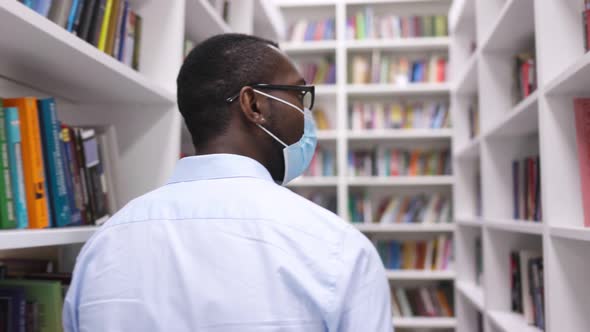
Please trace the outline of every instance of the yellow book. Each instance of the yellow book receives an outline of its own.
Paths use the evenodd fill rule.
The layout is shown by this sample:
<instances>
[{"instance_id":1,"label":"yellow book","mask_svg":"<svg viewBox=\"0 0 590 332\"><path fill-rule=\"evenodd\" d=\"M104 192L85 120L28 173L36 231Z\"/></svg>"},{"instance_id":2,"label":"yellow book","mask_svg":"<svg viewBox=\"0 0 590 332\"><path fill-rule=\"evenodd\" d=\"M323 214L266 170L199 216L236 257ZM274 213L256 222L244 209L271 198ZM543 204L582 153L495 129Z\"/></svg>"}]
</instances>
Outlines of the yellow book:
<instances>
[{"instance_id":1,"label":"yellow book","mask_svg":"<svg viewBox=\"0 0 590 332\"><path fill-rule=\"evenodd\" d=\"M113 5L113 0L107 0L105 8L105 11L103 21L101 25L101 29L99 41L98 45L98 49L104 52L106 50L109 24L111 17L111 13Z\"/></svg>"}]
</instances>

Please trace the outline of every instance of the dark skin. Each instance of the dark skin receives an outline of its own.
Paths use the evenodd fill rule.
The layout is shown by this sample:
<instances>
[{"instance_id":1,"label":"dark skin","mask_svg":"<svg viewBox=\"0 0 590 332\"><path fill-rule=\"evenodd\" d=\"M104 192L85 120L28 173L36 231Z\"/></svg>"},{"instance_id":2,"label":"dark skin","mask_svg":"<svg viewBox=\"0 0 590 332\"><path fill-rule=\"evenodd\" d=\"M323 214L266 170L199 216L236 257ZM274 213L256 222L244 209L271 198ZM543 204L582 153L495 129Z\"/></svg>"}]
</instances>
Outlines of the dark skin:
<instances>
[{"instance_id":1,"label":"dark skin","mask_svg":"<svg viewBox=\"0 0 590 332\"><path fill-rule=\"evenodd\" d=\"M284 174L283 146L256 125L260 125L268 130L288 145L295 143L302 137L304 128L304 117L302 113L283 103L271 99L255 92L251 87L246 86L241 88L239 98L229 106L232 116L227 130L212 139L203 147L196 151L196 155L225 153L245 156L257 160L268 170L275 181L282 181ZM276 54L274 74L268 81L258 83L289 85L304 85L305 81L292 62L281 50L269 45L269 52ZM291 103L303 109L303 104L294 91L265 90L261 91Z\"/></svg>"}]
</instances>

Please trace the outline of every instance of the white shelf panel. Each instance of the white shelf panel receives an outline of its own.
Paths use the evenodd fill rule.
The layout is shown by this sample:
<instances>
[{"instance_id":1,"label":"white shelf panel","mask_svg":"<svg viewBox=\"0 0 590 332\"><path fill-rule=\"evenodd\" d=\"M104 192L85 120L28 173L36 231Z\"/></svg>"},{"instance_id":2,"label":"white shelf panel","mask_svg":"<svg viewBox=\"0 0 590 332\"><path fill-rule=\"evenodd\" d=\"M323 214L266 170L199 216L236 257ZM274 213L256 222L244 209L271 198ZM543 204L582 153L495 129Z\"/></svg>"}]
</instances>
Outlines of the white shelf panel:
<instances>
[{"instance_id":1,"label":"white shelf panel","mask_svg":"<svg viewBox=\"0 0 590 332\"><path fill-rule=\"evenodd\" d=\"M338 135L336 130L318 130L317 132L317 136L318 140L336 140Z\"/></svg>"},{"instance_id":2,"label":"white shelf panel","mask_svg":"<svg viewBox=\"0 0 590 332\"><path fill-rule=\"evenodd\" d=\"M551 235L551 236L569 239L584 241L590 242L590 228L586 227L574 227L554 226L550 226L549 230Z\"/></svg>"},{"instance_id":3,"label":"white shelf panel","mask_svg":"<svg viewBox=\"0 0 590 332\"><path fill-rule=\"evenodd\" d=\"M459 216L455 218L455 220L458 225L470 227L480 227L483 225L483 221L480 217L472 216Z\"/></svg>"},{"instance_id":4,"label":"white shelf panel","mask_svg":"<svg viewBox=\"0 0 590 332\"><path fill-rule=\"evenodd\" d=\"M214 35L232 32L229 26L216 11L209 2L208 0L186 0L186 30L187 36L196 42L201 41ZM198 15L195 13L204 13L207 15ZM191 19L191 17L199 17L199 19Z\"/></svg>"},{"instance_id":5,"label":"white shelf panel","mask_svg":"<svg viewBox=\"0 0 590 332\"><path fill-rule=\"evenodd\" d=\"M418 329L416 328L431 329L451 329L455 328L456 324L456 318L438 317L393 317L393 324L395 328Z\"/></svg>"},{"instance_id":6,"label":"white shelf panel","mask_svg":"<svg viewBox=\"0 0 590 332\"><path fill-rule=\"evenodd\" d=\"M379 140L402 139L410 139L414 140L419 139L450 139L452 136L452 129L382 129L376 129L374 130L361 130L357 131L349 130L347 136L349 140Z\"/></svg>"},{"instance_id":7,"label":"white shelf panel","mask_svg":"<svg viewBox=\"0 0 590 332\"><path fill-rule=\"evenodd\" d=\"M452 280L456 277L454 271L448 270L387 270L386 275L389 280L410 280L414 281L419 280Z\"/></svg>"},{"instance_id":8,"label":"white shelf panel","mask_svg":"<svg viewBox=\"0 0 590 332\"><path fill-rule=\"evenodd\" d=\"M284 40L287 29L285 20L280 10L273 0L255 0L254 19L254 34L257 35L275 40Z\"/></svg>"},{"instance_id":9,"label":"white shelf panel","mask_svg":"<svg viewBox=\"0 0 590 332\"><path fill-rule=\"evenodd\" d=\"M348 177L348 185L353 186L428 186L453 185L453 176L448 176L408 176L386 177Z\"/></svg>"},{"instance_id":10,"label":"white shelf panel","mask_svg":"<svg viewBox=\"0 0 590 332\"><path fill-rule=\"evenodd\" d=\"M543 231L543 223L534 221L524 220L509 220L491 219L487 218L485 222L486 226L493 229L530 234L542 235Z\"/></svg>"},{"instance_id":11,"label":"white shelf panel","mask_svg":"<svg viewBox=\"0 0 590 332\"><path fill-rule=\"evenodd\" d=\"M510 312L494 311L489 311L488 314L492 322L500 329L505 332L543 332L534 326L528 325L524 318L525 317L521 314L514 313Z\"/></svg>"},{"instance_id":12,"label":"white shelf panel","mask_svg":"<svg viewBox=\"0 0 590 332\"><path fill-rule=\"evenodd\" d=\"M384 3L385 4L397 3L401 4L408 3L414 4L423 3L434 3L439 4L450 5L452 0L343 0L345 1L339 0L347 4L356 5L364 5L364 4L368 5Z\"/></svg>"},{"instance_id":13,"label":"white shelf panel","mask_svg":"<svg viewBox=\"0 0 590 332\"><path fill-rule=\"evenodd\" d=\"M350 50L354 50L371 51L375 49L389 50L420 51L447 50L450 44L450 37L417 37L415 38L383 39L367 40L350 40L346 41L346 47Z\"/></svg>"},{"instance_id":14,"label":"white shelf panel","mask_svg":"<svg viewBox=\"0 0 590 332\"><path fill-rule=\"evenodd\" d=\"M474 158L479 156L480 154L481 137L479 136L470 141L464 146L457 149L457 150L454 154L455 158L463 159L466 158Z\"/></svg>"},{"instance_id":15,"label":"white shelf panel","mask_svg":"<svg viewBox=\"0 0 590 332\"><path fill-rule=\"evenodd\" d=\"M324 40L320 41L313 41L291 42L280 43L280 48L284 51L291 54L298 53L314 53L335 52L337 45L337 41L333 40Z\"/></svg>"},{"instance_id":16,"label":"white shelf panel","mask_svg":"<svg viewBox=\"0 0 590 332\"><path fill-rule=\"evenodd\" d=\"M455 90L458 95L473 95L477 93L478 82L477 71L477 60L480 52L476 52L472 54L463 69L458 76L456 81Z\"/></svg>"},{"instance_id":17,"label":"white shelf panel","mask_svg":"<svg viewBox=\"0 0 590 332\"><path fill-rule=\"evenodd\" d=\"M485 133L484 134L485 137L493 137L516 136L527 135L538 131L538 98L539 94L537 90L535 92L520 102L511 110L507 114L500 122Z\"/></svg>"},{"instance_id":18,"label":"white shelf panel","mask_svg":"<svg viewBox=\"0 0 590 332\"><path fill-rule=\"evenodd\" d=\"M513 52L522 51L522 47L534 39L534 23L533 6L534 0L507 0L498 17L487 36L484 40L482 49L487 51L494 50L501 50Z\"/></svg>"},{"instance_id":19,"label":"white shelf panel","mask_svg":"<svg viewBox=\"0 0 590 332\"><path fill-rule=\"evenodd\" d=\"M546 93L549 95L581 95L589 93L590 79L590 53L587 53L546 85Z\"/></svg>"},{"instance_id":20,"label":"white shelf panel","mask_svg":"<svg viewBox=\"0 0 590 332\"><path fill-rule=\"evenodd\" d=\"M311 7L318 6L335 5L341 0L274 0L275 4L280 7Z\"/></svg>"},{"instance_id":21,"label":"white shelf panel","mask_svg":"<svg viewBox=\"0 0 590 332\"><path fill-rule=\"evenodd\" d=\"M316 97L319 96L335 96L337 92L337 86L334 84L318 84L320 85L315 85L315 91Z\"/></svg>"},{"instance_id":22,"label":"white shelf panel","mask_svg":"<svg viewBox=\"0 0 590 332\"><path fill-rule=\"evenodd\" d=\"M349 84L346 88L349 95L365 96L372 95L427 95L446 94L450 92L450 85L447 83L410 83L410 84L403 86L391 84Z\"/></svg>"},{"instance_id":23,"label":"white shelf panel","mask_svg":"<svg viewBox=\"0 0 590 332\"><path fill-rule=\"evenodd\" d=\"M292 181L287 185L290 187L326 187L337 186L338 182L338 178L336 176L332 177L326 177L322 176L314 177L309 176L307 177L304 176L297 178Z\"/></svg>"},{"instance_id":24,"label":"white shelf panel","mask_svg":"<svg viewBox=\"0 0 590 332\"><path fill-rule=\"evenodd\" d=\"M391 224L369 223L352 223L358 230L364 233L412 233L425 232L429 233L434 232L452 232L455 228L453 223L407 223Z\"/></svg>"},{"instance_id":25,"label":"white shelf panel","mask_svg":"<svg viewBox=\"0 0 590 332\"><path fill-rule=\"evenodd\" d=\"M41 229L5 230L0 231L0 250L15 249L72 244L85 242L97 231L98 227L94 226L80 226L78 227L69 227L61 228Z\"/></svg>"},{"instance_id":26,"label":"white shelf panel","mask_svg":"<svg viewBox=\"0 0 590 332\"><path fill-rule=\"evenodd\" d=\"M79 38L16 1L0 1L0 31L18 31L18 33L2 33L0 40L0 71L4 77L54 96L60 97L74 102L110 104L116 103L141 104L154 104L173 105L176 99L174 92L161 86Z\"/></svg>"},{"instance_id":27,"label":"white shelf panel","mask_svg":"<svg viewBox=\"0 0 590 332\"><path fill-rule=\"evenodd\" d=\"M477 285L474 283L466 281L456 281L455 285L459 292L464 296L480 311L484 311L484 292L482 287Z\"/></svg>"},{"instance_id":28,"label":"white shelf panel","mask_svg":"<svg viewBox=\"0 0 590 332\"><path fill-rule=\"evenodd\" d=\"M454 0L448 15L449 31L455 31L461 26L463 22L474 19L475 5L475 1L471 0Z\"/></svg>"}]
</instances>

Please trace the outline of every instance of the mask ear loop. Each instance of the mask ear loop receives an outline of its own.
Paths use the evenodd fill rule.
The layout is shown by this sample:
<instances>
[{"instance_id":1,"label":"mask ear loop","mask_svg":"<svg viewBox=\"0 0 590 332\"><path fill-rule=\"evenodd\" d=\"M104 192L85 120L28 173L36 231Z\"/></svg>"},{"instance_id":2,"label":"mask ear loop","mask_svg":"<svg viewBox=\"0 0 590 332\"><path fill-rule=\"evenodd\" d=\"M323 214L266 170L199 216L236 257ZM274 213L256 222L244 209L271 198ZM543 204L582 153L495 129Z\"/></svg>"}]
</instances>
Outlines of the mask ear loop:
<instances>
[{"instance_id":1,"label":"mask ear loop","mask_svg":"<svg viewBox=\"0 0 590 332\"><path fill-rule=\"evenodd\" d=\"M306 113L301 109L293 104L284 100L269 94L253 89L254 92L258 93L267 97L283 103L290 106L294 108L300 112L304 114Z\"/></svg>"},{"instance_id":2,"label":"mask ear loop","mask_svg":"<svg viewBox=\"0 0 590 332\"><path fill-rule=\"evenodd\" d=\"M258 127L264 131L273 138L285 147L289 146L286 144L275 135L271 133L271 132L259 124L257 124Z\"/></svg>"}]
</instances>

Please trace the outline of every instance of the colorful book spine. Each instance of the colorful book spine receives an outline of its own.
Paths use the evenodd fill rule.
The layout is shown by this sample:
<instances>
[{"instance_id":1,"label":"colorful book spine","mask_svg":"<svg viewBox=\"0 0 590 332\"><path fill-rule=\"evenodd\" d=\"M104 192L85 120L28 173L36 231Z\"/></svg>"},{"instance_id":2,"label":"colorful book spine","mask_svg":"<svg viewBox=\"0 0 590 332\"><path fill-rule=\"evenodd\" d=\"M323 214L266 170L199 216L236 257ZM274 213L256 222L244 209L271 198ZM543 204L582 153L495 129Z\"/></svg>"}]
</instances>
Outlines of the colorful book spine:
<instances>
[{"instance_id":1,"label":"colorful book spine","mask_svg":"<svg viewBox=\"0 0 590 332\"><path fill-rule=\"evenodd\" d=\"M101 24L99 41L98 42L98 49L104 52L106 51L109 23L111 18L111 14L114 0L107 0L105 7L105 10L103 19Z\"/></svg>"},{"instance_id":2,"label":"colorful book spine","mask_svg":"<svg viewBox=\"0 0 590 332\"><path fill-rule=\"evenodd\" d=\"M69 32L73 32L73 30L76 18L77 10L80 5L81 0L73 0L72 5L69 12L66 28Z\"/></svg>"},{"instance_id":3,"label":"colorful book spine","mask_svg":"<svg viewBox=\"0 0 590 332\"><path fill-rule=\"evenodd\" d=\"M60 136L60 140L63 164L64 164L64 172L66 183L67 194L71 213L71 225L82 225L82 218L79 206L76 201L76 190L80 190L75 185L76 180L74 159L72 142L69 130L67 127L60 125L61 129Z\"/></svg>"},{"instance_id":4,"label":"colorful book spine","mask_svg":"<svg viewBox=\"0 0 590 332\"><path fill-rule=\"evenodd\" d=\"M12 190L7 147L7 136L5 124L5 115L6 109L3 108L0 102L0 180L0 229L9 229L16 228L17 224L14 210Z\"/></svg>"},{"instance_id":5,"label":"colorful book spine","mask_svg":"<svg viewBox=\"0 0 590 332\"><path fill-rule=\"evenodd\" d=\"M43 146L43 152L45 163L46 177L48 186L50 208L54 227L62 227L71 224L71 213L70 206L68 202L68 195L64 171L64 167L61 144L59 136L61 131L60 125L57 117L55 100L52 98L38 100L39 106L38 108Z\"/></svg>"},{"instance_id":6,"label":"colorful book spine","mask_svg":"<svg viewBox=\"0 0 590 332\"><path fill-rule=\"evenodd\" d=\"M45 183L43 159L41 144L41 137L38 118L37 103L37 99L30 97L10 99L4 100L6 106L18 108L21 124L22 151L23 159L23 170L25 182L26 199L29 218L29 228L45 228L49 227L49 215L47 197Z\"/></svg>"},{"instance_id":7,"label":"colorful book spine","mask_svg":"<svg viewBox=\"0 0 590 332\"><path fill-rule=\"evenodd\" d=\"M12 107L5 109L5 123L7 135L9 165L12 182L11 181L13 195L14 209L16 218L17 228L28 228L28 216L26 200L26 195L24 185L23 163L21 151L21 127L17 108Z\"/></svg>"}]
</instances>

